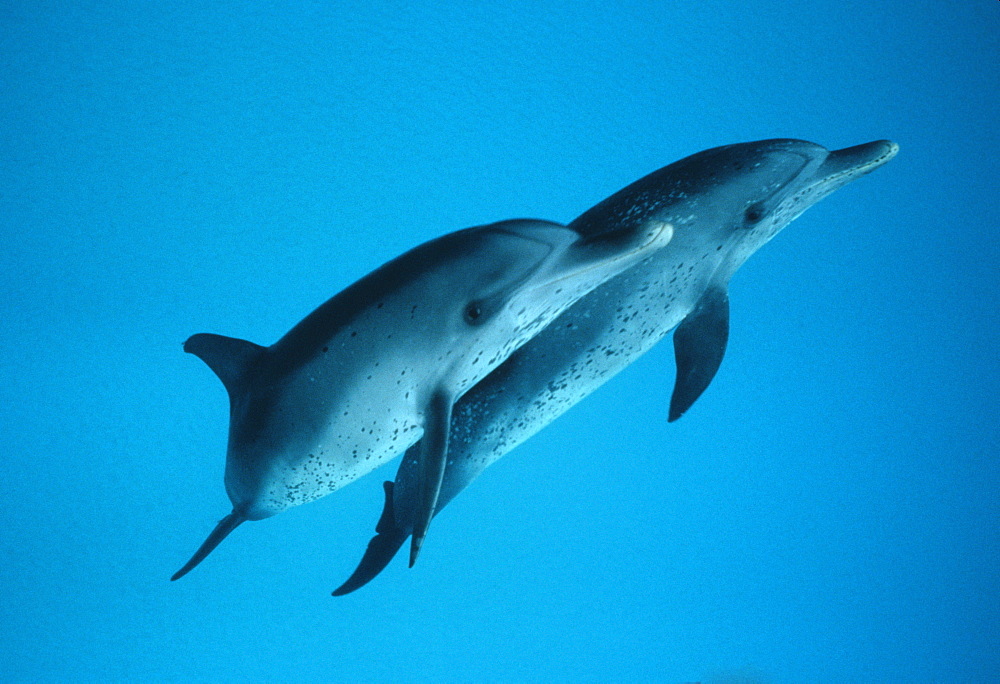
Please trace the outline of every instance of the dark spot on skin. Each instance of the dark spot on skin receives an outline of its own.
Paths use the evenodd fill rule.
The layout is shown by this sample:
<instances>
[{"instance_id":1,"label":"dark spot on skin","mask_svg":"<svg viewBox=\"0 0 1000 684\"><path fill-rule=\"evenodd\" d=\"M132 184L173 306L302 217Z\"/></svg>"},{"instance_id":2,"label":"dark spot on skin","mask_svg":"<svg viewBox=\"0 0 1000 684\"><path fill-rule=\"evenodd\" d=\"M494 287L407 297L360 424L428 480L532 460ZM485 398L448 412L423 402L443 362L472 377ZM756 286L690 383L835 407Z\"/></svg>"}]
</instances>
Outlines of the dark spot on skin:
<instances>
[{"instance_id":1,"label":"dark spot on skin","mask_svg":"<svg viewBox=\"0 0 1000 684\"><path fill-rule=\"evenodd\" d=\"M754 204L746 209L744 215L744 220L747 225L752 225L758 223L763 217L764 213L762 208L758 204Z\"/></svg>"},{"instance_id":2,"label":"dark spot on skin","mask_svg":"<svg viewBox=\"0 0 1000 684\"><path fill-rule=\"evenodd\" d=\"M357 336L357 332L355 331L354 330L351 334L351 336L352 338Z\"/></svg>"},{"instance_id":3,"label":"dark spot on skin","mask_svg":"<svg viewBox=\"0 0 1000 684\"><path fill-rule=\"evenodd\" d=\"M324 353L327 353L329 350L330 349L326 346L325 345L322 349L323 354Z\"/></svg>"}]
</instances>

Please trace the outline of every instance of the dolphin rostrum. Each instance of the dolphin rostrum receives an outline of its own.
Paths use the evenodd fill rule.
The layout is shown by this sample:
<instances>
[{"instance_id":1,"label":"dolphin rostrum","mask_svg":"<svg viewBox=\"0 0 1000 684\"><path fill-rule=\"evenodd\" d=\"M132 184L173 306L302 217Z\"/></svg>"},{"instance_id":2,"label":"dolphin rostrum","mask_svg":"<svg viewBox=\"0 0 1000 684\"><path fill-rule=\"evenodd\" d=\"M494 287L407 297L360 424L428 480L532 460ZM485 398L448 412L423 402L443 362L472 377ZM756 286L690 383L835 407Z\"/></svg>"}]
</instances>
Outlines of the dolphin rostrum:
<instances>
[{"instance_id":1,"label":"dolphin rostrum","mask_svg":"<svg viewBox=\"0 0 1000 684\"><path fill-rule=\"evenodd\" d=\"M642 355L673 329L677 372L667 420L676 421L706 389L720 366L727 343L729 322L728 282L737 269L757 250L805 210L840 187L890 161L899 149L894 142L878 141L835 151L805 141L781 139L731 145L703 151L660 169L621 190L581 215L568 226L586 237L663 221L674 226L674 238L665 249L590 292L466 393L456 404L452 420L452 446L435 514L492 463L516 447ZM386 566L413 529L418 450L412 446L403 458L394 483L385 482L385 505L374 536L356 571L333 595L344 595L366 584Z\"/></svg>"},{"instance_id":2,"label":"dolphin rostrum","mask_svg":"<svg viewBox=\"0 0 1000 684\"><path fill-rule=\"evenodd\" d=\"M513 220L453 232L419 246L366 276L319 307L270 348L213 334L194 334L183 348L204 360L223 382L230 397L230 424L224 485L234 507L173 580L189 572L243 521L261 519L328 494L420 441L414 477L411 564L415 559L436 506L446 462L453 404L458 398L574 302L601 283L655 253L671 239L673 227L658 221L584 238L567 227L545 221Z\"/></svg>"}]
</instances>

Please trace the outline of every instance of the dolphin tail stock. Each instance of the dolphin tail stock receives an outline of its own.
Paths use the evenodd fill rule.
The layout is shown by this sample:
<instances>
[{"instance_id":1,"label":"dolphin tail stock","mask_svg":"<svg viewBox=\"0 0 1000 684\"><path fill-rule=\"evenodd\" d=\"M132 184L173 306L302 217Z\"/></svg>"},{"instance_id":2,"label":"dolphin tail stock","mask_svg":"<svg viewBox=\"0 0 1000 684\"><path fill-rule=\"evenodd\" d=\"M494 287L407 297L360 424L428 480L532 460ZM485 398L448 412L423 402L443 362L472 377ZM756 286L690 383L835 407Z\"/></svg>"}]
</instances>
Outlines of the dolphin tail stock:
<instances>
[{"instance_id":1,"label":"dolphin tail stock","mask_svg":"<svg viewBox=\"0 0 1000 684\"><path fill-rule=\"evenodd\" d=\"M244 515L235 511L223 518L187 563L171 577L171 581L176 581L188 573L195 567L208 555L237 527L247 519Z\"/></svg>"},{"instance_id":2,"label":"dolphin tail stock","mask_svg":"<svg viewBox=\"0 0 1000 684\"><path fill-rule=\"evenodd\" d=\"M387 480L383 485L385 493L385 502L382 514L376 526L376 536L371 539L363 557L355 571L344 584L332 592L332 596L343 596L360 588L376 577L389 563L410 534L396 525L393 501L393 482Z\"/></svg>"}]
</instances>

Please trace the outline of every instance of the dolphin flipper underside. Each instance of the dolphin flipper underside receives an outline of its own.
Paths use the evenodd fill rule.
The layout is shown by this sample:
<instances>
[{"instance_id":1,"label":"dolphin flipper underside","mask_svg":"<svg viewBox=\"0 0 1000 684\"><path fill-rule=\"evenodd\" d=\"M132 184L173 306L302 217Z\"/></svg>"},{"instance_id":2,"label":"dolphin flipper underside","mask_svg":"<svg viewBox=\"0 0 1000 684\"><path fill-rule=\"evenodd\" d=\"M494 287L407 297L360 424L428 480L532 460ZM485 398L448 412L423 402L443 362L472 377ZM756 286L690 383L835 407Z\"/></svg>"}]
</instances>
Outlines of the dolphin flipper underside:
<instances>
[{"instance_id":1,"label":"dolphin flipper underside","mask_svg":"<svg viewBox=\"0 0 1000 684\"><path fill-rule=\"evenodd\" d=\"M729 333L729 304L727 290L723 287L711 287L701 297L695 307L676 328L673 336L677 374L669 411L668 422L675 421L688 410L709 385L718 370L724 356Z\"/></svg>"},{"instance_id":2,"label":"dolphin flipper underside","mask_svg":"<svg viewBox=\"0 0 1000 684\"><path fill-rule=\"evenodd\" d=\"M332 596L341 596L353 592L368 583L386 567L401 547L409 535L408 531L401 529L396 525L393 501L393 482L387 481L383 484L385 495L385 502L382 514L376 526L376 536L371 539L362 559L357 568L344 584L332 592Z\"/></svg>"},{"instance_id":3,"label":"dolphin flipper underside","mask_svg":"<svg viewBox=\"0 0 1000 684\"><path fill-rule=\"evenodd\" d=\"M425 412L424 421L424 432L421 442L421 453L417 486L417 506L414 517L409 566L413 567L435 511L445 473L451 417L454 398L442 390L434 393Z\"/></svg>"}]
</instances>

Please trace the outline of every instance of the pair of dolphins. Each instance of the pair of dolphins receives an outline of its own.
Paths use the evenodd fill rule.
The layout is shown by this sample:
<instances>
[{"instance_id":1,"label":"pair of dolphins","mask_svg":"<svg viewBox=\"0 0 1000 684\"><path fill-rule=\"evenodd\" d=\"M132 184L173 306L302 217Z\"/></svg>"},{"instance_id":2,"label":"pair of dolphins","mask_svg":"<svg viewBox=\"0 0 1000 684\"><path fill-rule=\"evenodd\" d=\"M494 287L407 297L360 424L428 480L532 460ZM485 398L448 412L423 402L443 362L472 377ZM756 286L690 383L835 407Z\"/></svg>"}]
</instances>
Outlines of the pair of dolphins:
<instances>
[{"instance_id":1,"label":"pair of dolphins","mask_svg":"<svg viewBox=\"0 0 1000 684\"><path fill-rule=\"evenodd\" d=\"M351 593L378 575L410 536L410 566L415 562L433 516L489 466L630 364L673 329L677 375L667 418L677 420L707 388L722 361L728 337L728 281L746 259L806 209L840 187L890 161L899 149L892 141L878 141L834 151L800 140L777 139L718 147L682 159L639 180L596 205L567 226L540 220L512 220L453 232L419 246L369 274L326 302L270 347L207 333L190 337L183 349L202 358L225 384L231 403L225 486L233 506L187 564L171 578L176 581L203 560L234 529L246 520L259 520L332 492L405 451L395 482L385 482L385 506L360 565L334 595Z\"/></svg>"}]
</instances>

